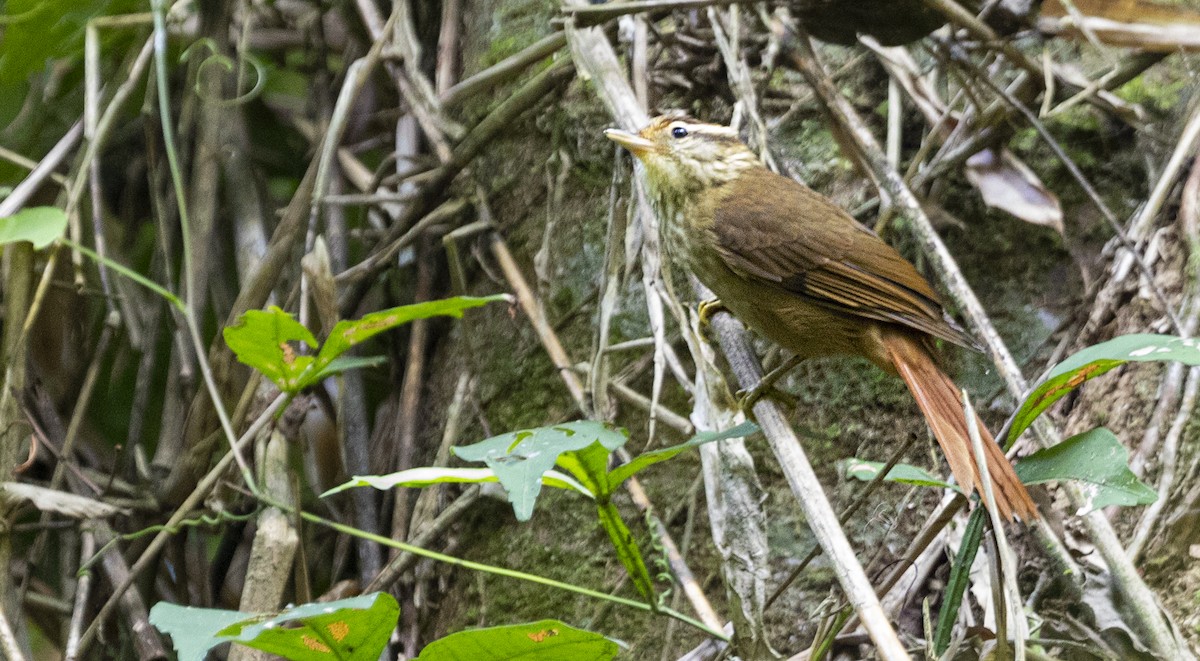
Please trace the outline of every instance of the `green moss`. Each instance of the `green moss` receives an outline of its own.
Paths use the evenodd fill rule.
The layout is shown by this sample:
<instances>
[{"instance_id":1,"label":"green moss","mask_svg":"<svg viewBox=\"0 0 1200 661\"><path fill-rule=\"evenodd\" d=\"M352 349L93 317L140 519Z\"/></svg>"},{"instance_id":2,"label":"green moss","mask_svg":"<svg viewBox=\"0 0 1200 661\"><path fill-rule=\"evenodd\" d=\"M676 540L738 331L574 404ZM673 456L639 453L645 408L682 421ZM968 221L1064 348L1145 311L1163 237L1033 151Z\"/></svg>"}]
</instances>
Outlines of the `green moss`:
<instances>
[{"instance_id":1,"label":"green moss","mask_svg":"<svg viewBox=\"0 0 1200 661\"><path fill-rule=\"evenodd\" d=\"M558 4L552 0L511 0L498 3L492 17L489 46L480 63L485 67L495 63L520 51L548 33L552 30L551 19L558 14Z\"/></svg>"},{"instance_id":2,"label":"green moss","mask_svg":"<svg viewBox=\"0 0 1200 661\"><path fill-rule=\"evenodd\" d=\"M1172 78L1160 79L1156 76L1149 76L1143 75L1132 80L1116 90L1117 95L1130 102L1140 104L1148 110L1159 113L1167 113L1177 109L1180 102L1181 97L1187 89L1190 81L1187 76Z\"/></svg>"}]
</instances>

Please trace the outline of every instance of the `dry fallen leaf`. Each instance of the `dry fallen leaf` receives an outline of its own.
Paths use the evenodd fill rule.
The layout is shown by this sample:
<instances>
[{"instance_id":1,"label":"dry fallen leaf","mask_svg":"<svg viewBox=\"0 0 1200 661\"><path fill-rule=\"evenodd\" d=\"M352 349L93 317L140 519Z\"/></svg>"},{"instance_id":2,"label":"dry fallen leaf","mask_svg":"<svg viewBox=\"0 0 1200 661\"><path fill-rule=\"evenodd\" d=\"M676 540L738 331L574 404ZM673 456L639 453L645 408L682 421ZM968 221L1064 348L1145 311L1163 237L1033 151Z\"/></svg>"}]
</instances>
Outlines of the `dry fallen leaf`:
<instances>
[{"instance_id":1,"label":"dry fallen leaf","mask_svg":"<svg viewBox=\"0 0 1200 661\"><path fill-rule=\"evenodd\" d=\"M967 161L966 177L980 192L986 204L1003 210L1022 220L1039 225L1053 227L1062 235L1063 227L1061 206L1056 196L1046 187L1032 170L1006 149L1002 149L998 158L994 149L978 152ZM890 75L900 83L930 125L939 127L937 138L939 142L947 136L960 119L953 111L945 118L946 106L928 78L921 74L917 63L904 48L884 48L872 39L864 38L863 43L877 54Z\"/></svg>"},{"instance_id":2,"label":"dry fallen leaf","mask_svg":"<svg viewBox=\"0 0 1200 661\"><path fill-rule=\"evenodd\" d=\"M51 512L79 519L103 518L128 511L90 498L33 485L13 482L2 482L0 486L0 501L15 503L29 503L43 512Z\"/></svg>"},{"instance_id":3,"label":"dry fallen leaf","mask_svg":"<svg viewBox=\"0 0 1200 661\"><path fill-rule=\"evenodd\" d=\"M1045 187L1035 173L1006 149L1001 149L998 156L994 149L986 149L970 157L966 164L966 178L979 190L985 203L989 206L1001 209L1024 221L1039 225L1052 227L1062 234L1064 230L1062 209L1057 197Z\"/></svg>"}]
</instances>

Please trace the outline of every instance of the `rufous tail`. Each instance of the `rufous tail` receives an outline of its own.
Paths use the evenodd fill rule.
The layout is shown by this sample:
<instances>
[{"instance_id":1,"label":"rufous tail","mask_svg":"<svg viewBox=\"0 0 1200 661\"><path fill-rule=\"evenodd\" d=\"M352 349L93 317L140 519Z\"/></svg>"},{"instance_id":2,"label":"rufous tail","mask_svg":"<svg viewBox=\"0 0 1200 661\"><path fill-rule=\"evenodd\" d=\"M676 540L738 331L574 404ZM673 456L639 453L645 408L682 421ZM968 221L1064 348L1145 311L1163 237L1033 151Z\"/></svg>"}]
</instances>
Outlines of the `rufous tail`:
<instances>
[{"instance_id":1,"label":"rufous tail","mask_svg":"<svg viewBox=\"0 0 1200 661\"><path fill-rule=\"evenodd\" d=\"M983 493L978 465L970 438L960 392L954 383L938 366L935 359L917 338L889 332L883 339L884 346L895 368L915 398L944 454L958 483L968 495L976 490ZM1012 466L991 434L976 416L987 459L987 464L997 508L1004 520L1010 520L1014 515L1027 522L1038 518L1036 507L1024 485L1020 481Z\"/></svg>"}]
</instances>

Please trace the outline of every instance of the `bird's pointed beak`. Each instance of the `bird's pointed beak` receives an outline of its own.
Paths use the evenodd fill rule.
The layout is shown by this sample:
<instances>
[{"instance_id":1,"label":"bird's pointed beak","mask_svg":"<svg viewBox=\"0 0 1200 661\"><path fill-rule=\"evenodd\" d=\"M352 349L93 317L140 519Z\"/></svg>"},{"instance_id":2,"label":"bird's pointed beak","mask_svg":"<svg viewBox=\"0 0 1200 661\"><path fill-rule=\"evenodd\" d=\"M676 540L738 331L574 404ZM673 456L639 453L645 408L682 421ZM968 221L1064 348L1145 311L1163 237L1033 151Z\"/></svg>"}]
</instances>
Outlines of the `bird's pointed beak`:
<instances>
[{"instance_id":1,"label":"bird's pointed beak","mask_svg":"<svg viewBox=\"0 0 1200 661\"><path fill-rule=\"evenodd\" d=\"M653 150L655 146L653 142L636 134L617 129L605 129L605 136L623 147L636 156L640 156Z\"/></svg>"}]
</instances>

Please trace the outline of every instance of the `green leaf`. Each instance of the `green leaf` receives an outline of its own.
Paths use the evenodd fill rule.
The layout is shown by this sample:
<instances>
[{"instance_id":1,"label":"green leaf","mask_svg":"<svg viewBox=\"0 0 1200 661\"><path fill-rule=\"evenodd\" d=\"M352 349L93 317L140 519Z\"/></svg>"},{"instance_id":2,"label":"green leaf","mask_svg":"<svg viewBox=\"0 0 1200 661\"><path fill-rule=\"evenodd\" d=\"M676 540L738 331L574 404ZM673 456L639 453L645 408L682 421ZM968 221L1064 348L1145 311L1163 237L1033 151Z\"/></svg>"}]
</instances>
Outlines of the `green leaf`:
<instances>
[{"instance_id":1,"label":"green leaf","mask_svg":"<svg viewBox=\"0 0 1200 661\"><path fill-rule=\"evenodd\" d=\"M1018 476L1025 484L1035 484L1053 481L1074 480L1086 483L1083 488L1089 500L1084 510L1091 511L1113 505L1129 506L1149 504L1157 500L1157 493L1137 478L1128 468L1128 452L1112 432L1104 428L1096 428L1069 438L1056 445L1039 451L1021 460L1015 467Z\"/></svg>"},{"instance_id":2,"label":"green leaf","mask_svg":"<svg viewBox=\"0 0 1200 661\"><path fill-rule=\"evenodd\" d=\"M633 583L646 602L653 607L657 605L653 581L635 538L623 521L616 507L609 501L598 503L597 510L600 523L610 538L617 552L618 557L627 571Z\"/></svg>"},{"instance_id":3,"label":"green leaf","mask_svg":"<svg viewBox=\"0 0 1200 661\"><path fill-rule=\"evenodd\" d=\"M593 493L604 500L610 495L612 490L607 469L609 456L613 450L596 441L579 450L564 452L558 456L556 464L569 472Z\"/></svg>"},{"instance_id":4,"label":"green leaf","mask_svg":"<svg viewBox=\"0 0 1200 661\"><path fill-rule=\"evenodd\" d=\"M288 609L267 620L258 618L229 625L218 633L240 644L296 661L339 659L358 661L376 661L386 644L399 618L399 605L389 593L375 593L349 599L325 603L311 603Z\"/></svg>"},{"instance_id":5,"label":"green leaf","mask_svg":"<svg viewBox=\"0 0 1200 661\"><path fill-rule=\"evenodd\" d=\"M953 489L962 492L959 487L938 478L921 468L903 463L898 463L892 467L884 479L888 481L914 485ZM864 481L870 481L874 479L886 464L879 462L869 461L851 457L846 463L845 469L847 476Z\"/></svg>"},{"instance_id":6,"label":"green leaf","mask_svg":"<svg viewBox=\"0 0 1200 661\"><path fill-rule=\"evenodd\" d=\"M473 297L463 296L396 307L368 314L357 320L342 320L335 325L317 357L318 369L327 364L353 346L359 344L380 333L411 321L438 316L448 316L461 318L465 310L482 306L495 301L508 300L508 296L501 294L484 297Z\"/></svg>"},{"instance_id":7,"label":"green leaf","mask_svg":"<svg viewBox=\"0 0 1200 661\"><path fill-rule=\"evenodd\" d=\"M305 381L309 384L316 383L330 376L354 369L373 367L385 364L388 359L384 356L356 357L338 357L319 368L315 367L311 375L306 375Z\"/></svg>"},{"instance_id":8,"label":"green leaf","mask_svg":"<svg viewBox=\"0 0 1200 661\"><path fill-rule=\"evenodd\" d=\"M10 0L6 3L4 21L4 42L0 52L0 84L26 79L33 72L45 69L48 59L67 58L77 60L83 56L84 27L88 20L100 15L114 15L138 11L140 4L132 0Z\"/></svg>"},{"instance_id":9,"label":"green leaf","mask_svg":"<svg viewBox=\"0 0 1200 661\"><path fill-rule=\"evenodd\" d=\"M57 207L27 207L11 216L0 218L0 245L21 241L29 241L35 249L42 249L64 235L68 220L64 212Z\"/></svg>"},{"instance_id":10,"label":"green leaf","mask_svg":"<svg viewBox=\"0 0 1200 661\"><path fill-rule=\"evenodd\" d=\"M181 661L202 661L211 647L230 641L297 661L322 661L333 659L372 661L378 658L398 620L399 607L395 599L386 593L374 593L353 598L324 603L312 603L290 608L272 616L252 615L235 611L186 607L160 602L151 609L150 622L164 632L170 634Z\"/></svg>"},{"instance_id":11,"label":"green leaf","mask_svg":"<svg viewBox=\"0 0 1200 661\"><path fill-rule=\"evenodd\" d=\"M462 631L432 642L424 648L417 661L511 661L517 659L527 659L541 661L611 661L619 652L618 645L602 635L575 628L556 620L544 620L537 622Z\"/></svg>"},{"instance_id":12,"label":"green leaf","mask_svg":"<svg viewBox=\"0 0 1200 661\"><path fill-rule=\"evenodd\" d=\"M223 332L226 343L241 362L257 370L276 384L284 393L295 393L307 385L308 380L304 378L304 372L313 365L314 360L311 355L300 355L290 343L300 342L314 348L318 345L312 333L289 314L276 306L272 306L268 311L254 310L247 311L233 326L226 327Z\"/></svg>"},{"instance_id":13,"label":"green leaf","mask_svg":"<svg viewBox=\"0 0 1200 661\"><path fill-rule=\"evenodd\" d=\"M534 505L541 489L541 476L555 466L562 453L581 450L597 442L610 452L623 445L627 438L625 431L616 429L599 422L585 420L544 427L515 431L493 437L472 445L453 448L454 453L465 461L481 461L494 471L506 493L518 520L525 521L531 517Z\"/></svg>"},{"instance_id":14,"label":"green leaf","mask_svg":"<svg viewBox=\"0 0 1200 661\"><path fill-rule=\"evenodd\" d=\"M324 492L322 498L351 488L368 486L383 490L399 487L419 488L444 483L478 483L497 482L498 478L490 468L466 468L420 467L381 476L354 476L350 481ZM594 494L570 476L551 470L542 475L542 484L553 487L576 491L591 498Z\"/></svg>"},{"instance_id":15,"label":"green leaf","mask_svg":"<svg viewBox=\"0 0 1200 661\"><path fill-rule=\"evenodd\" d=\"M246 618L248 614L236 611L182 606L165 602L159 602L152 607L149 614L149 622L164 633L169 635L177 653L179 661L203 661L210 648L228 641L223 638L217 638L215 634L231 624Z\"/></svg>"},{"instance_id":16,"label":"green leaf","mask_svg":"<svg viewBox=\"0 0 1200 661\"><path fill-rule=\"evenodd\" d=\"M1143 362L1179 361L1191 366L1200 365L1200 345L1196 339L1187 339L1166 335L1144 334L1123 335L1079 351L1058 364L1049 374L1046 379L1029 394L1016 414L1008 438L1016 440L1030 426L1035 419L1055 402L1087 381L1130 361Z\"/></svg>"},{"instance_id":17,"label":"green leaf","mask_svg":"<svg viewBox=\"0 0 1200 661\"><path fill-rule=\"evenodd\" d=\"M635 458L628 463L615 468L609 475L610 487L614 489L630 477L648 466L667 460L685 451L690 450L706 443L748 436L758 432L759 428L755 423L747 421L727 430L720 432L703 432L694 436L686 442L666 448L644 453Z\"/></svg>"},{"instance_id":18,"label":"green leaf","mask_svg":"<svg viewBox=\"0 0 1200 661\"><path fill-rule=\"evenodd\" d=\"M289 343L299 341L313 348L317 345L315 337L290 314L274 306L266 311L253 310L246 313L232 326L223 330L226 342L235 353L239 361L261 372L270 379L284 392L293 394L331 375L351 369L377 365L386 361L383 357L340 357L345 351L379 333L410 321L436 316L461 317L464 310L499 300L507 300L506 294L486 297L459 297L398 307L369 314L357 320L344 320L336 324L316 356L298 354Z\"/></svg>"},{"instance_id":19,"label":"green leaf","mask_svg":"<svg viewBox=\"0 0 1200 661\"><path fill-rule=\"evenodd\" d=\"M983 524L986 510L978 506L971 514L964 530L962 542L952 565L950 576L944 592L943 603L940 610L934 637L934 646L935 654L939 659L947 650L965 591L969 583L969 573L982 539Z\"/></svg>"}]
</instances>

